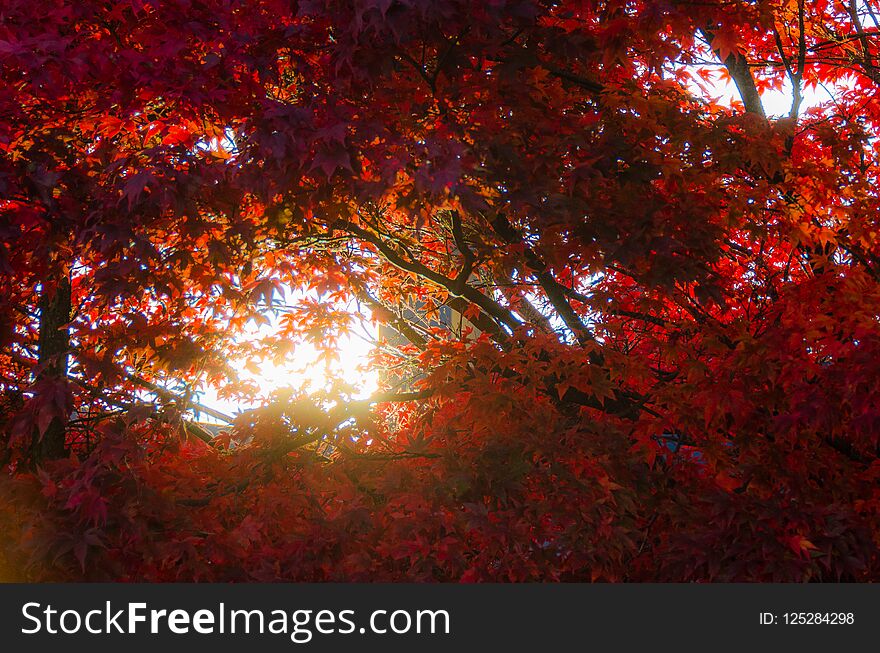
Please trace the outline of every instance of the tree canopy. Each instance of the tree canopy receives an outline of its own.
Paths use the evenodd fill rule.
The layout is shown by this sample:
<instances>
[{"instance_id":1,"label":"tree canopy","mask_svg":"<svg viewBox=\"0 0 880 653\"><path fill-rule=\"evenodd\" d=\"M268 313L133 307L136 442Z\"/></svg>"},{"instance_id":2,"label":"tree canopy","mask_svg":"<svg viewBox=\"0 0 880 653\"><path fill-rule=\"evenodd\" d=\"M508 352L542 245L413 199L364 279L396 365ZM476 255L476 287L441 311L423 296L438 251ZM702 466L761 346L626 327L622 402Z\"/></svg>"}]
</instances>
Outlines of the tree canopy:
<instances>
[{"instance_id":1,"label":"tree canopy","mask_svg":"<svg viewBox=\"0 0 880 653\"><path fill-rule=\"evenodd\" d=\"M873 0L556 0L44 0L6 0L0 10L0 463L0 577L35 580L783 581L880 579L880 251L877 174L880 169L880 9ZM293 358L308 344L333 358L339 341L361 318L382 326L373 361L384 386L366 399L341 378L318 392L266 392L240 373L242 364ZM256 403L216 438L197 422L207 387L233 402ZM274 309L280 316L272 336L248 343L237 335ZM293 304L278 307L277 297L288 288L303 289ZM444 309L460 316L460 329L437 318ZM769 97L786 98L784 112L771 111Z\"/></svg>"}]
</instances>

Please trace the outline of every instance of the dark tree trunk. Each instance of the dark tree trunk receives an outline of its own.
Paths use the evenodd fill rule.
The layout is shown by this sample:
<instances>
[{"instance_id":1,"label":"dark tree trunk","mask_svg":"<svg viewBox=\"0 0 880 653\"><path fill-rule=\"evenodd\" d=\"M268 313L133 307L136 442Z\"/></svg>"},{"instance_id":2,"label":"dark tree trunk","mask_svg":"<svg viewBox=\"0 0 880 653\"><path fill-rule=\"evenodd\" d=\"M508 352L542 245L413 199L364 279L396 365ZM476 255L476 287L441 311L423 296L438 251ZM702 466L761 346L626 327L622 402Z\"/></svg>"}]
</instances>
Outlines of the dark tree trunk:
<instances>
[{"instance_id":1,"label":"dark tree trunk","mask_svg":"<svg viewBox=\"0 0 880 653\"><path fill-rule=\"evenodd\" d=\"M69 344L69 333L68 326L71 314L71 287L68 278L63 278L54 289L44 289L41 293L39 303L39 335L38 342L39 378L44 379L48 377L60 379L67 377ZM39 431L34 434L32 457L35 463L66 456L65 437L67 417L63 419L54 418L40 438Z\"/></svg>"}]
</instances>

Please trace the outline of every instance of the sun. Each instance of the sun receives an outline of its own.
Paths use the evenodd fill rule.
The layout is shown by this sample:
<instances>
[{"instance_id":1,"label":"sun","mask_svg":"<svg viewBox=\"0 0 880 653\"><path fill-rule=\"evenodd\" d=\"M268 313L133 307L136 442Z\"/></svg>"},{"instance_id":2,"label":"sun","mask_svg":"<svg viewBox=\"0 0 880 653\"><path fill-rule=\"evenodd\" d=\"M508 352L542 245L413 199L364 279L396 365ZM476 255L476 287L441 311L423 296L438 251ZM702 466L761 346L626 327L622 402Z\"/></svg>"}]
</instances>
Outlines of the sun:
<instances>
[{"instance_id":1,"label":"sun","mask_svg":"<svg viewBox=\"0 0 880 653\"><path fill-rule=\"evenodd\" d=\"M308 343L297 343L285 360L278 364L268 357L262 360L229 360L242 381L250 382L259 389L257 401L232 400L220 396L216 388L205 388L200 397L200 403L230 416L258 406L261 400L269 397L274 391L291 388L298 393L309 395L333 391L333 381L340 381L347 387L353 399L363 399L376 392L379 385L379 372L371 362L371 356L376 345L377 331L363 307L338 307L351 313L350 331L336 338L332 357L322 356L318 347ZM251 323L239 337L253 342L279 337L282 312L268 307L262 324ZM289 303L305 296L304 292L285 289L285 302Z\"/></svg>"},{"instance_id":2,"label":"sun","mask_svg":"<svg viewBox=\"0 0 880 653\"><path fill-rule=\"evenodd\" d=\"M268 392L274 390L291 387L310 393L329 390L333 379L339 379L354 389L354 398L363 398L375 392L378 386L378 375L370 365L369 359L373 346L366 337L355 333L339 337L335 350L336 358L332 360L322 360L318 348L308 344L297 345L289 361L281 365L275 365L270 360L257 365L260 370L256 373L248 371L242 372L244 376L258 383L262 389Z\"/></svg>"}]
</instances>

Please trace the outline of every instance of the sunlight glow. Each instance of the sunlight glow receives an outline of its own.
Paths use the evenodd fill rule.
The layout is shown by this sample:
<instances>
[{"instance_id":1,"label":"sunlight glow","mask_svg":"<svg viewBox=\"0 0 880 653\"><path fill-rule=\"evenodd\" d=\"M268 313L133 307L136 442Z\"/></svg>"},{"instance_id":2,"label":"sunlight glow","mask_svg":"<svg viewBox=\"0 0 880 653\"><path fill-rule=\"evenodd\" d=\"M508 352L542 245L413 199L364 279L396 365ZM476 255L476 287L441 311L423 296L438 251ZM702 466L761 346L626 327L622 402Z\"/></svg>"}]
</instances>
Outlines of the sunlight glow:
<instances>
[{"instance_id":1,"label":"sunlight glow","mask_svg":"<svg viewBox=\"0 0 880 653\"><path fill-rule=\"evenodd\" d=\"M288 388L307 395L334 391L334 381L341 381L354 399L366 398L377 391L379 383L379 373L371 364L371 355L376 343L376 328L364 314L365 308L337 306L333 308L344 310L353 317L350 332L338 338L330 356L322 356L319 348L309 343L297 343L285 361L275 362L269 357L259 362L232 361L243 380L253 382L259 389L259 397L264 400L275 391ZM249 322L245 332L239 335L239 340L253 342L279 337L284 310L267 307L264 315L268 322L260 324ZM217 389L208 387L201 394L200 402L230 415L258 406L259 402L239 402L219 396ZM290 305L307 296L306 292L286 288L282 304Z\"/></svg>"},{"instance_id":2,"label":"sunlight glow","mask_svg":"<svg viewBox=\"0 0 880 653\"><path fill-rule=\"evenodd\" d=\"M336 377L355 388L354 397L363 398L376 391L377 385L377 375L370 369L368 360L372 345L363 338L356 335L339 337L336 350L338 356L337 360L320 360L320 352L314 346L307 344L297 345L291 361L285 365L276 365L271 361L265 361L257 366L258 370L254 371L250 369L242 371L242 376L258 383L264 392L290 387L301 389L307 393L330 389L331 380Z\"/></svg>"}]
</instances>

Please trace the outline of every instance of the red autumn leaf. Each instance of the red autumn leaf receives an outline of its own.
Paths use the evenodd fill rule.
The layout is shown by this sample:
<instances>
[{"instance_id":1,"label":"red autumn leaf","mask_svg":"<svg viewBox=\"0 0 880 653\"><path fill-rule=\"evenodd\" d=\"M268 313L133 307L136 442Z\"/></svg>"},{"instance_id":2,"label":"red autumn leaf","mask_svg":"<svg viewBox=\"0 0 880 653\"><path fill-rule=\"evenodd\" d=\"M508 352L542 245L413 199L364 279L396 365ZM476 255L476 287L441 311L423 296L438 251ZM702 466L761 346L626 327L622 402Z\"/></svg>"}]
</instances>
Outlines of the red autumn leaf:
<instances>
[{"instance_id":1,"label":"red autumn leaf","mask_svg":"<svg viewBox=\"0 0 880 653\"><path fill-rule=\"evenodd\" d=\"M165 3L134 12L123 3L5 0L0 31L0 462L0 549L13 580L296 581L875 581L880 579L880 462L880 231L877 224L880 126L875 29L846 3L675 3L640 0L615 8L588 2L282 3L260 0ZM369 378L352 374L357 359L368 358ZM346 344L365 339L369 357Z\"/></svg>"}]
</instances>

